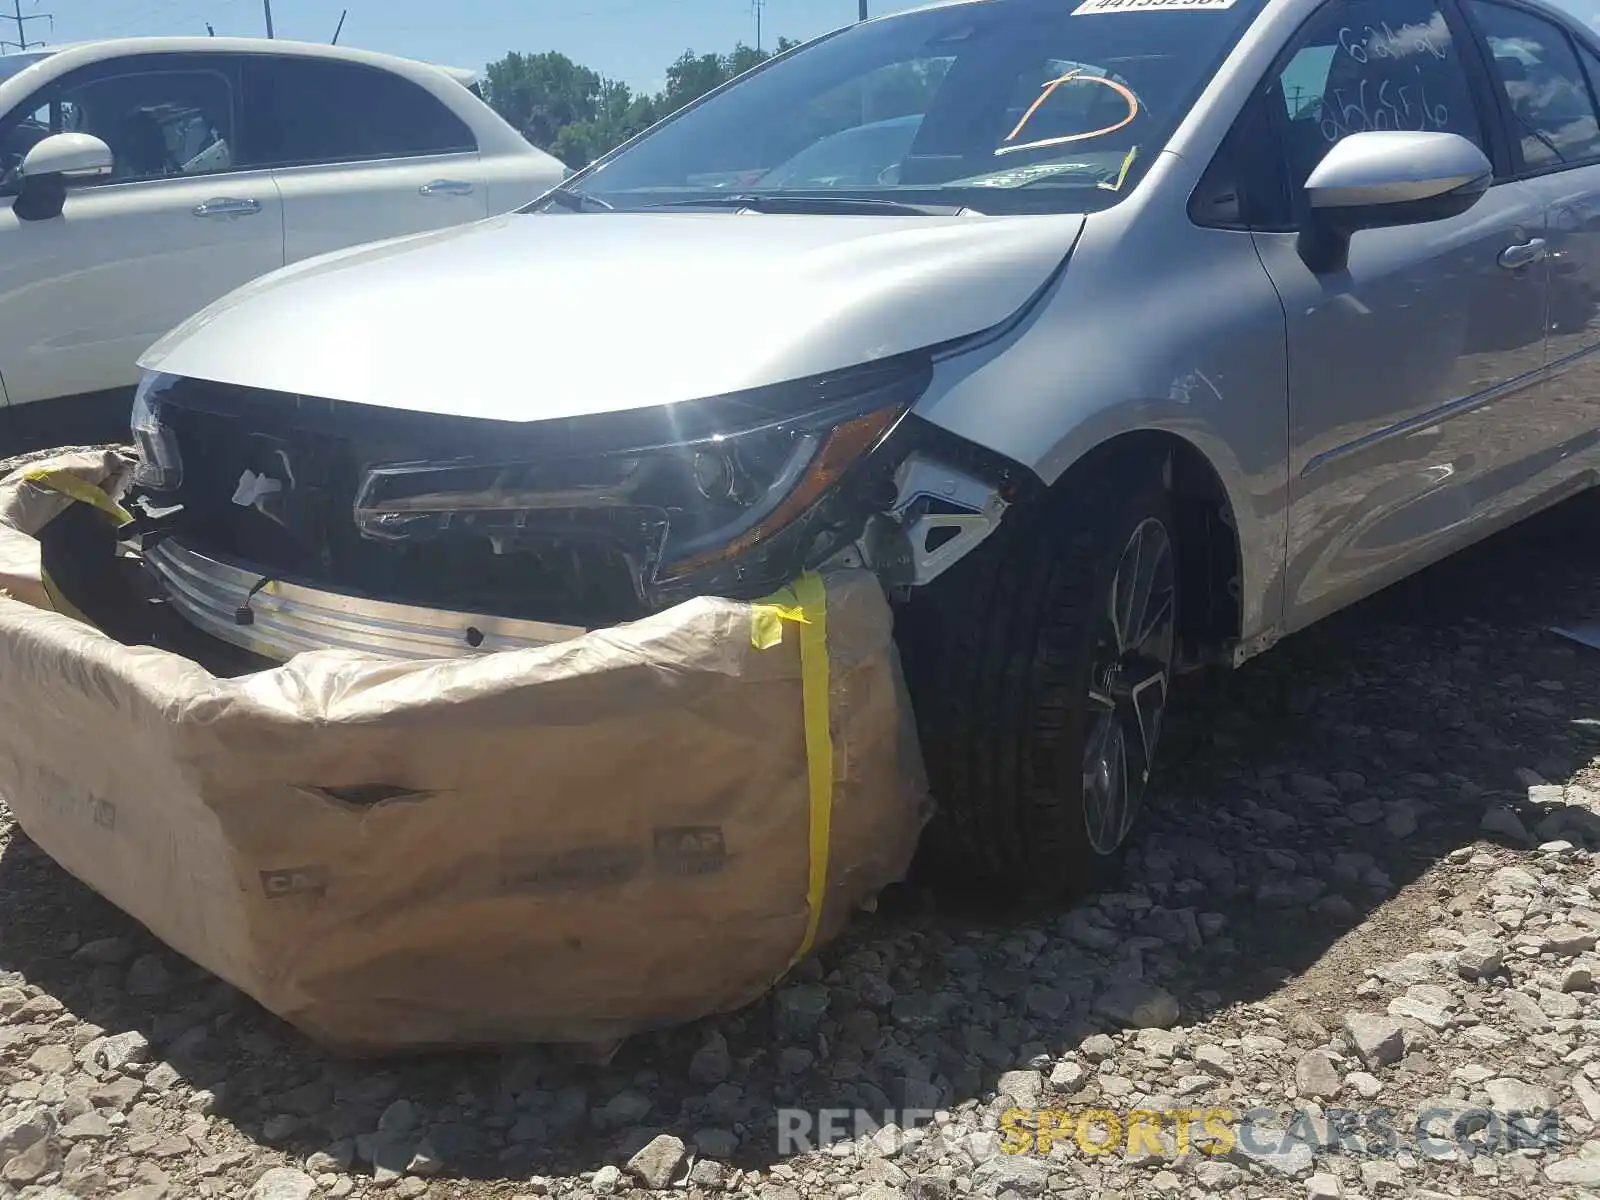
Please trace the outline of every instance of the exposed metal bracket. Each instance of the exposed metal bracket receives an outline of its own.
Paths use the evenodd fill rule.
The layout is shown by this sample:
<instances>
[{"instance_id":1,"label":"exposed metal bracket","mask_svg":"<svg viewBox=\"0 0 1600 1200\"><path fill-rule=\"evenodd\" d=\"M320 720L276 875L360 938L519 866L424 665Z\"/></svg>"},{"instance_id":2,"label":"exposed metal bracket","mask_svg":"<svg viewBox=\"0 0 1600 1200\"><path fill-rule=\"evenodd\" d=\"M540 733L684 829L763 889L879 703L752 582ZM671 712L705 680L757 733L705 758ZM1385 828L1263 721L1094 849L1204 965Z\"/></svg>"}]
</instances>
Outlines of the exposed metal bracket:
<instances>
[{"instance_id":1,"label":"exposed metal bracket","mask_svg":"<svg viewBox=\"0 0 1600 1200\"><path fill-rule=\"evenodd\" d=\"M889 515L898 526L909 558L909 577L902 582L911 586L921 586L931 582L995 531L1008 505L992 485L920 453L909 456L896 471L897 497Z\"/></svg>"},{"instance_id":2,"label":"exposed metal bracket","mask_svg":"<svg viewBox=\"0 0 1600 1200\"><path fill-rule=\"evenodd\" d=\"M1245 662L1269 649L1284 637L1283 631L1275 625L1262 630L1249 639L1231 642L1230 647L1233 668L1240 666Z\"/></svg>"}]
</instances>

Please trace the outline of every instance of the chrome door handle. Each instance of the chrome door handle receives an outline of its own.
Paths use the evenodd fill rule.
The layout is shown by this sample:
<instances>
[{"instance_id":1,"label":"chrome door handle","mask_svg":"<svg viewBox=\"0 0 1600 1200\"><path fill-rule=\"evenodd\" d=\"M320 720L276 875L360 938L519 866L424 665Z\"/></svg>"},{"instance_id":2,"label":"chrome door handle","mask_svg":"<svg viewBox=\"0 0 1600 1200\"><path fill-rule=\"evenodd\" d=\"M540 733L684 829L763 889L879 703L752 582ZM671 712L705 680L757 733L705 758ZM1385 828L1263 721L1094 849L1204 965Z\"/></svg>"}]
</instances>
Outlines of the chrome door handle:
<instances>
[{"instance_id":1,"label":"chrome door handle","mask_svg":"<svg viewBox=\"0 0 1600 1200\"><path fill-rule=\"evenodd\" d=\"M475 189L473 182L445 179L438 179L419 187L420 194L426 196L443 195L460 196L472 194Z\"/></svg>"},{"instance_id":2,"label":"chrome door handle","mask_svg":"<svg viewBox=\"0 0 1600 1200\"><path fill-rule=\"evenodd\" d=\"M262 210L261 202L253 199L229 198L214 198L201 203L192 210L192 214L197 217L241 216L259 214Z\"/></svg>"},{"instance_id":3,"label":"chrome door handle","mask_svg":"<svg viewBox=\"0 0 1600 1200\"><path fill-rule=\"evenodd\" d=\"M1509 270L1515 270L1542 260L1547 256L1547 249L1544 239L1534 238L1526 242L1512 245L1503 250L1498 259L1499 265Z\"/></svg>"}]
</instances>

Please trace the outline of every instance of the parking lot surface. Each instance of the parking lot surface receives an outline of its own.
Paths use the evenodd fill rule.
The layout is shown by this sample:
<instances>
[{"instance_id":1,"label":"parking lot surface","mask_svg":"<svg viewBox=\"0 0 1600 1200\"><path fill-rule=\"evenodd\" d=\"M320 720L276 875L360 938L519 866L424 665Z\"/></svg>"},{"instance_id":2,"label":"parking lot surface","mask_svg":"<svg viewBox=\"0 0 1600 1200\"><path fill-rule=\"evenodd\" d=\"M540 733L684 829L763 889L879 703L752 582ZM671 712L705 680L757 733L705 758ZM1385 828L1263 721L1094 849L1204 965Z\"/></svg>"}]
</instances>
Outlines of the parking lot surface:
<instances>
[{"instance_id":1,"label":"parking lot surface","mask_svg":"<svg viewBox=\"0 0 1600 1200\"><path fill-rule=\"evenodd\" d=\"M766 1197L1127 1196L1499 1196L1600 1194L1600 956L1600 871L1600 657L1545 630L1600 612L1600 495L1580 498L1287 641L1190 704L1163 761L1149 831L1121 889L1067 911L972 912L905 888L751 1009L629 1042L605 1065L546 1050L375 1062L335 1061L219 981L175 956L55 865L0 814L0 1194L47 1197L253 1196L265 1200L370 1194L447 1197L620 1195L650 1189Z\"/></svg>"}]
</instances>

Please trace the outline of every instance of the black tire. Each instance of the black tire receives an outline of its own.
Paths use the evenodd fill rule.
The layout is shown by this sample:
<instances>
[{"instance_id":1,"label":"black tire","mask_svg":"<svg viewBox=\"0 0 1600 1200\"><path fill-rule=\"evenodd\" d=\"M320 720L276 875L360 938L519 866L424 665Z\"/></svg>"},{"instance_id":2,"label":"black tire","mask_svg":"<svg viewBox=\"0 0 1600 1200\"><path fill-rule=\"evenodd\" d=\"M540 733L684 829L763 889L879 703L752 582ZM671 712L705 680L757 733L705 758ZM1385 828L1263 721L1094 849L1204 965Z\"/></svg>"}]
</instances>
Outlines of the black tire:
<instances>
[{"instance_id":1,"label":"black tire","mask_svg":"<svg viewBox=\"0 0 1600 1200\"><path fill-rule=\"evenodd\" d=\"M1135 817L1112 846L1104 826L1091 838L1088 815L1105 807L1096 795L1085 802L1085 743L1103 729L1103 710L1089 703L1091 679L1101 680L1112 584L1135 532L1150 538L1158 527L1168 549L1172 627L1159 684L1162 711L1169 695L1178 598L1176 527L1158 462L1118 457L1078 471L1038 504L1011 509L994 535L911 601L903 611L899 636L937 812L924 845L925 863L941 888L1008 902L1056 902L1096 890L1115 878L1124 851L1135 838L1148 773L1128 759ZM1154 705L1153 680L1147 677L1139 699L1144 711Z\"/></svg>"}]
</instances>

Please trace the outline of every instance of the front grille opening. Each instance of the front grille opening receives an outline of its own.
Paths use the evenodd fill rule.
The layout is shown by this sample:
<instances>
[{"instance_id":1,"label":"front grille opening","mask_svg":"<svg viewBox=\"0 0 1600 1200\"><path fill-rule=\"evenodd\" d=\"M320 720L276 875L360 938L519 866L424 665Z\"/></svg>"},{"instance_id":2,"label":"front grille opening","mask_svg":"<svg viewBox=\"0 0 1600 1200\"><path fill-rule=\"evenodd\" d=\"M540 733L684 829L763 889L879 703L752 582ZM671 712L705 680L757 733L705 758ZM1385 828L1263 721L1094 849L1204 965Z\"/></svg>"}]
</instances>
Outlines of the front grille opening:
<instances>
[{"instance_id":1,"label":"front grille opening","mask_svg":"<svg viewBox=\"0 0 1600 1200\"><path fill-rule=\"evenodd\" d=\"M256 410L242 416L170 402L162 404L162 423L174 434L185 467L178 491L151 497L161 504L180 503L185 509L173 533L201 553L237 560L276 577L399 603L588 627L634 621L648 612L635 581L647 548L645 531L636 525L637 549L583 529L570 538L536 532L498 543L466 526L428 541L386 543L361 536L354 519L354 502L364 469L373 463L415 461L437 456L440 448L394 430L365 412L342 431L324 418L309 428L296 422L292 405L273 420ZM272 479L278 487L247 505L234 500L246 471Z\"/></svg>"},{"instance_id":2,"label":"front grille opening","mask_svg":"<svg viewBox=\"0 0 1600 1200\"><path fill-rule=\"evenodd\" d=\"M60 595L101 632L125 645L155 647L194 661L219 678L235 678L278 665L273 661L210 637L185 621L169 605L162 603L155 582L140 563L116 553L119 531L96 510L85 504L70 505L40 530L42 565Z\"/></svg>"}]
</instances>

